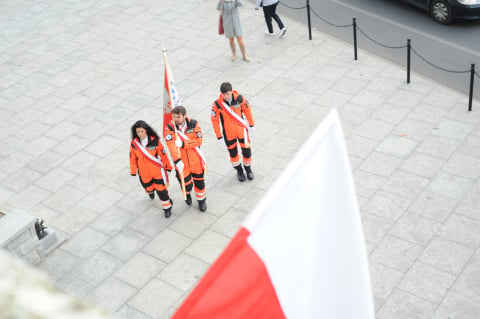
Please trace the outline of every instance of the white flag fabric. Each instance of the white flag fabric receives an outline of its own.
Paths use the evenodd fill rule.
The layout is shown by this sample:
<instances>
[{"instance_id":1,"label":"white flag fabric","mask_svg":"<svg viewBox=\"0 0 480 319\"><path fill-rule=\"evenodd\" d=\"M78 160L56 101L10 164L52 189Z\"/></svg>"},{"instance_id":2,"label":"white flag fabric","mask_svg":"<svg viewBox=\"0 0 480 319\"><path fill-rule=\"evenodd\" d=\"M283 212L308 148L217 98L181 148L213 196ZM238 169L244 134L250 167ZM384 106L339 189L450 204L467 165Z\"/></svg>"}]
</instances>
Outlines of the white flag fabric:
<instances>
[{"instance_id":1,"label":"white flag fabric","mask_svg":"<svg viewBox=\"0 0 480 319\"><path fill-rule=\"evenodd\" d=\"M164 77L164 83L163 106L163 127L162 136L166 135L165 134L165 129L167 125L172 119L172 111L174 107L180 105L180 101L176 87L174 81L168 62L166 51L166 48L164 51L164 62L165 66Z\"/></svg>"},{"instance_id":2,"label":"white flag fabric","mask_svg":"<svg viewBox=\"0 0 480 319\"><path fill-rule=\"evenodd\" d=\"M373 298L360 216L344 138L337 112L333 110L301 148L285 170L245 222L240 230L172 318L235 318L344 319L375 319Z\"/></svg>"}]
</instances>

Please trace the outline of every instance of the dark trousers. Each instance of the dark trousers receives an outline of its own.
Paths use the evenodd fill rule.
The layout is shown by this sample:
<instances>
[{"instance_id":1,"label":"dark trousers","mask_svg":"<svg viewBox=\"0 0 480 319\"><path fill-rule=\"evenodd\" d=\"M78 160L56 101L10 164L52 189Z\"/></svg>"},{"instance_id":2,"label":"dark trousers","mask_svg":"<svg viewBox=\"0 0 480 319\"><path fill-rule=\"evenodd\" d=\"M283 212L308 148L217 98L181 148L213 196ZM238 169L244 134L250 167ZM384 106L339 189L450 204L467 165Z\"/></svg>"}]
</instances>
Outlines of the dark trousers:
<instances>
[{"instance_id":1,"label":"dark trousers","mask_svg":"<svg viewBox=\"0 0 480 319\"><path fill-rule=\"evenodd\" d=\"M276 22L280 30L284 28L284 24L280 18L276 13L276 8L278 4L278 2L274 4L267 6L263 6L263 10L266 24L269 32L273 34L272 17Z\"/></svg>"}]
</instances>

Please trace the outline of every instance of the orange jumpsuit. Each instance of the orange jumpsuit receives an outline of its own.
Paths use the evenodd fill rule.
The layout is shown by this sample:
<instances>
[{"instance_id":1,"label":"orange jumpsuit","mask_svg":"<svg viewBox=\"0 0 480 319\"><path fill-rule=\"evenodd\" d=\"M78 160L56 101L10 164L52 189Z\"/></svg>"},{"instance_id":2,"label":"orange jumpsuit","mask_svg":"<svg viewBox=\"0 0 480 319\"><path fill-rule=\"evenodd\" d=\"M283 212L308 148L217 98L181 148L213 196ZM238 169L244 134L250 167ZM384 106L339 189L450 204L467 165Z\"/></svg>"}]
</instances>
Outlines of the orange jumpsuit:
<instances>
[{"instance_id":1,"label":"orange jumpsuit","mask_svg":"<svg viewBox=\"0 0 480 319\"><path fill-rule=\"evenodd\" d=\"M163 210L172 207L167 188L166 187L167 182L164 178L168 178L165 171L162 177L162 172L160 167L152 162L138 147L132 140L130 147L130 174L134 176L138 173L140 181L146 192L150 194L156 191L161 202ZM160 142L158 137L152 137L148 136L148 142L145 148L152 156L160 159L166 170L171 170L172 168L165 150ZM141 144L137 137L134 139L140 144Z\"/></svg>"},{"instance_id":2,"label":"orange jumpsuit","mask_svg":"<svg viewBox=\"0 0 480 319\"><path fill-rule=\"evenodd\" d=\"M185 188L188 194L194 186L194 190L198 201L205 199L206 195L204 177L205 167L206 163L204 163L202 158L194 148L202 146L203 138L202 131L197 121L189 118L185 116L185 125L183 128L179 126L176 127L178 132L182 132L188 139L184 139L177 136L172 121L167 125L165 131L165 140L175 163L178 163L181 159L184 164L184 168L183 172L184 178ZM181 148L176 148L175 141L178 137L184 142ZM179 176L177 172L177 178L180 183Z\"/></svg>"},{"instance_id":3,"label":"orange jumpsuit","mask_svg":"<svg viewBox=\"0 0 480 319\"><path fill-rule=\"evenodd\" d=\"M228 149L232 165L235 167L241 164L237 146L239 143L241 148L243 157L243 164L250 167L251 161L251 149L249 144L245 143L245 128L234 119L232 117L224 107L228 107L240 117L246 119L250 127L254 127L254 122L250 106L247 100L234 89L232 92L232 100L230 106L223 98L222 93L212 106L211 119L214 131L217 139L224 137L226 145Z\"/></svg>"}]
</instances>

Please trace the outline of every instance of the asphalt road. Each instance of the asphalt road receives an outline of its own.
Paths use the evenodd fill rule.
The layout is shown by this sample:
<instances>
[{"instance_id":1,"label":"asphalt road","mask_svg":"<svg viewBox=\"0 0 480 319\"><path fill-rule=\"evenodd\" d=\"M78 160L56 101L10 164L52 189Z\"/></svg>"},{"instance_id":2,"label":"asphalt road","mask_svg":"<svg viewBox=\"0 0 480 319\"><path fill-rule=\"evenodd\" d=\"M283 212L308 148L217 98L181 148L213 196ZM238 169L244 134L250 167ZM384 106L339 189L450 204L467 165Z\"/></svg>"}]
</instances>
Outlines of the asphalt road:
<instances>
[{"instance_id":1,"label":"asphalt road","mask_svg":"<svg viewBox=\"0 0 480 319\"><path fill-rule=\"evenodd\" d=\"M356 17L357 27L357 42L360 49L366 50L402 66L406 66L407 56L407 48L399 49L387 48L383 46L396 47L406 45L407 39L411 39L412 48L419 54L412 53L411 60L411 71L436 80L445 85L468 95L470 84L470 69L472 63L476 64L477 77L475 75L474 96L480 100L480 21L460 21L452 25L445 26L433 22L428 13L395 0L310 0L312 27L352 44L352 61L353 59L353 27L338 27L330 25L348 25L352 23L352 18ZM306 9L297 9L306 5L306 0L282 0L278 8L278 13L301 22L306 26L305 35L308 39L307 14ZM411 82L415 81L414 75L411 75ZM419 55L429 62L422 61ZM361 59L360 53L357 59Z\"/></svg>"}]
</instances>

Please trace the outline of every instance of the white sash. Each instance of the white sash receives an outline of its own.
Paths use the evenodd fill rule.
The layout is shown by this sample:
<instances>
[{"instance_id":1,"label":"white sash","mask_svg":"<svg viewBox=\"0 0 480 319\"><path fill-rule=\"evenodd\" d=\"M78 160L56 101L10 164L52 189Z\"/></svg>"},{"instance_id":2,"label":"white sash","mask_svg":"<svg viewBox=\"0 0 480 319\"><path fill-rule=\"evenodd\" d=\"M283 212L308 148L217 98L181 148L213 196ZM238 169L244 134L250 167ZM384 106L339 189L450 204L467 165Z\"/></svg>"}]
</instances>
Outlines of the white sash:
<instances>
[{"instance_id":1,"label":"white sash","mask_svg":"<svg viewBox=\"0 0 480 319\"><path fill-rule=\"evenodd\" d=\"M204 156L200 148L201 147L196 146L194 149L194 150L200 158L202 163L202 168L205 169L206 167L206 161ZM182 141L189 140L188 136L185 135L181 130L177 130L177 133L180 138Z\"/></svg>"},{"instance_id":2,"label":"white sash","mask_svg":"<svg viewBox=\"0 0 480 319\"><path fill-rule=\"evenodd\" d=\"M229 105L224 102L222 102L223 108L236 122L242 126L243 126L244 130L245 142L246 146L249 146L249 134L248 132L249 126L246 121L245 119L244 119L233 111Z\"/></svg>"},{"instance_id":3,"label":"white sash","mask_svg":"<svg viewBox=\"0 0 480 319\"><path fill-rule=\"evenodd\" d=\"M165 171L165 168L163 164L160 159L154 156L148 152L149 151L135 139L134 138L133 142L140 150L144 155L144 156L157 166L159 167L161 172L162 178L165 182L166 186L169 183L168 176Z\"/></svg>"}]
</instances>

